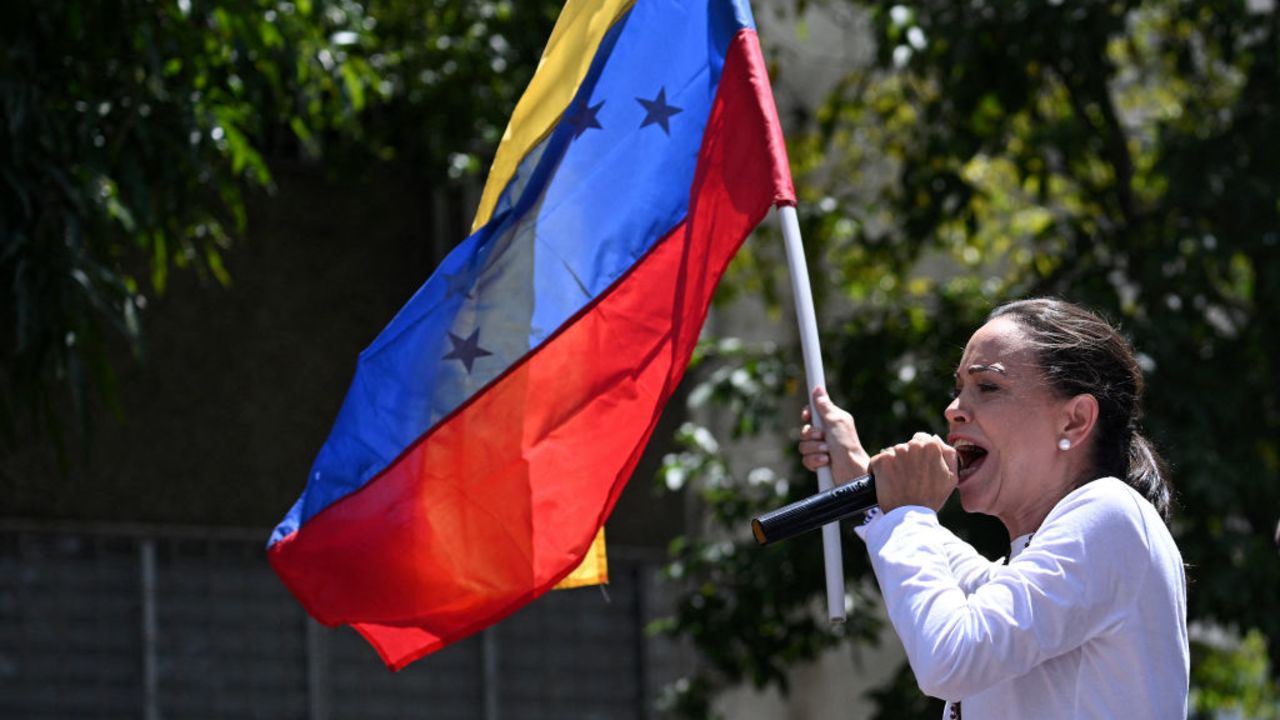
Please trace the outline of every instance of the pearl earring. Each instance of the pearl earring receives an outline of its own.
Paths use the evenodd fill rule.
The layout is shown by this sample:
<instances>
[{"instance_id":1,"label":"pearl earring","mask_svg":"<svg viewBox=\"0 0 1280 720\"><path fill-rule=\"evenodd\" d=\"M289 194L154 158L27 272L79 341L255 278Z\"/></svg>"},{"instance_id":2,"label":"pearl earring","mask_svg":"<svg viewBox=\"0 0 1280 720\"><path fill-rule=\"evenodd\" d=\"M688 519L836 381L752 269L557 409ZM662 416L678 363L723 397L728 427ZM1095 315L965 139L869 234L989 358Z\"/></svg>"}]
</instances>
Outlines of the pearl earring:
<instances>
[{"instance_id":1,"label":"pearl earring","mask_svg":"<svg viewBox=\"0 0 1280 720\"><path fill-rule=\"evenodd\" d=\"M1065 438L1061 438L1058 442L1058 448L1062 451L1068 451L1071 447L1071 443L1069 439Z\"/></svg>"}]
</instances>

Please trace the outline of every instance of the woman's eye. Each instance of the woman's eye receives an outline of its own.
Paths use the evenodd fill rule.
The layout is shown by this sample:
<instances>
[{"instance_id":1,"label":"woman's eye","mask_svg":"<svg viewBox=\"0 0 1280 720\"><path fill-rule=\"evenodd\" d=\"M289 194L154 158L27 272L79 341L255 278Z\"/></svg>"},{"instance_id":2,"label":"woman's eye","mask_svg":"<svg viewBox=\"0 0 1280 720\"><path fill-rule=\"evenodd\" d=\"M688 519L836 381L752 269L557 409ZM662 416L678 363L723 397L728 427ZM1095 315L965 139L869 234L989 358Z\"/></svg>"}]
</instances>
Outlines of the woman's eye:
<instances>
[{"instance_id":1,"label":"woman's eye","mask_svg":"<svg viewBox=\"0 0 1280 720\"><path fill-rule=\"evenodd\" d=\"M993 392L999 389L997 385L990 383L978 383L978 387L980 391L984 393Z\"/></svg>"}]
</instances>

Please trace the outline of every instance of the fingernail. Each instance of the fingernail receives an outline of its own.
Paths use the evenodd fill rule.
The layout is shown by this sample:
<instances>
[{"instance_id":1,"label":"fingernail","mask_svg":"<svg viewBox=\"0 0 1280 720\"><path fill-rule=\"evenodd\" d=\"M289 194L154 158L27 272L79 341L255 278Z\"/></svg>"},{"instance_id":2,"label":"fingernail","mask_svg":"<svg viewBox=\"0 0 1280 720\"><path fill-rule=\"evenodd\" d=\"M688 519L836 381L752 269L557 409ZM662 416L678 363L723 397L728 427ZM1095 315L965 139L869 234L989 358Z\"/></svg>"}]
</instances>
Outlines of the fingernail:
<instances>
[{"instance_id":1,"label":"fingernail","mask_svg":"<svg viewBox=\"0 0 1280 720\"><path fill-rule=\"evenodd\" d=\"M822 452L827 452L829 451L829 447L827 444L823 443L818 445L818 450Z\"/></svg>"}]
</instances>

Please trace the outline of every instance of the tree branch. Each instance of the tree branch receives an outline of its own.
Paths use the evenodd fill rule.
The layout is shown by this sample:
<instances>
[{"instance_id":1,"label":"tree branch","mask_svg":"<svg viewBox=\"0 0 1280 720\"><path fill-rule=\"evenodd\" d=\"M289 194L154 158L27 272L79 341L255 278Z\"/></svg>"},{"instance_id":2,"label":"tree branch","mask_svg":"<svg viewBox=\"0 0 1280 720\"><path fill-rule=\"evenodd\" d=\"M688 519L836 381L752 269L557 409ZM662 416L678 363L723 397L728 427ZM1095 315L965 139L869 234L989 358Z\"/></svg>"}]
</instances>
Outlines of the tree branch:
<instances>
[{"instance_id":1,"label":"tree branch","mask_svg":"<svg viewBox=\"0 0 1280 720\"><path fill-rule=\"evenodd\" d=\"M1073 111L1085 125L1099 133L1103 140L1104 158L1113 168L1115 176L1115 198L1120 214L1120 219L1126 227L1132 227L1138 220L1138 213L1132 191L1134 164L1128 150L1126 133L1118 118L1107 84L1105 74L1088 73L1082 82L1078 82L1074 75L1063 70L1059 63L1055 62L1051 67L1063 84ZM1098 103L1102 116L1102 125L1095 124L1088 114L1084 98L1093 98Z\"/></svg>"}]
</instances>

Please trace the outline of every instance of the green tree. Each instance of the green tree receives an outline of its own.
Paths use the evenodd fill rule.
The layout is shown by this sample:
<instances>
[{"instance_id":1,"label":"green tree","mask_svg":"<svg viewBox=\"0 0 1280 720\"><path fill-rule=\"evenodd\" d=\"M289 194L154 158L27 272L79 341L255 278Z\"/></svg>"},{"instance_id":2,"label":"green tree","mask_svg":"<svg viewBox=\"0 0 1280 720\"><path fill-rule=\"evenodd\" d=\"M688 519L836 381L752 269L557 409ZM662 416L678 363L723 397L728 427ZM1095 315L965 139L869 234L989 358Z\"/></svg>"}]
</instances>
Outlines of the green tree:
<instances>
[{"instance_id":1,"label":"green tree","mask_svg":"<svg viewBox=\"0 0 1280 720\"><path fill-rule=\"evenodd\" d=\"M1242 2L1058 2L964 3L866 3L874 29L876 62L847 76L815 118L804 118L789 140L833 395L854 412L870 446L886 445L922 429L938 431L959 348L994 304L1023 296L1055 295L1088 304L1119 323L1140 350L1148 382L1146 428L1171 461L1181 507L1173 528L1189 567L1191 620L1256 630L1269 639L1280 638L1280 583L1271 536L1280 502L1280 393L1273 379L1280 326L1280 138L1280 14ZM676 544L673 565L690 589L666 629L690 637L710 661L707 673L682 687L708 690L725 681L785 685L787 666L851 636L858 643L867 636L869 603L858 603L851 628L836 633L813 621L822 587L816 537L761 551L744 534L751 515L808 493L808 483L752 483L762 470L737 467L705 430L689 429L667 468L699 491L712 513L714 529ZM751 418L734 429L744 437L759 427L793 428L792 401L751 397L796 389L800 368L773 350L722 356L705 392ZM775 243L761 243L738 264L737 282L766 288L778 285ZM994 554L1007 542L998 524L947 508L945 521ZM677 700L692 716L707 712L710 695L689 691ZM868 577L863 554L852 548L845 556L850 578ZM1269 642L1273 670L1280 645ZM777 83L791 82L782 66Z\"/></svg>"},{"instance_id":2,"label":"green tree","mask_svg":"<svg viewBox=\"0 0 1280 720\"><path fill-rule=\"evenodd\" d=\"M141 357L145 306L164 294L172 269L191 270L226 287L232 282L222 256L247 229L247 199L273 189L272 166L290 160L323 161L327 172L357 175L384 161L411 175L454 182L478 171L480 157L489 155L519 93L529 79L556 12L552 2L348 0L141 1L22 0L9 8L0 35L0 313L0 426L11 439L25 424L61 445L66 407L77 413L81 430L88 430L92 397L119 413L111 347L124 345Z\"/></svg>"},{"instance_id":3,"label":"green tree","mask_svg":"<svg viewBox=\"0 0 1280 720\"><path fill-rule=\"evenodd\" d=\"M363 61L347 57L344 48L364 30L357 3L247 3L228 5L184 1L173 3L115 2L21 2L7 9L0 68L0 183L0 287L4 287L4 365L0 415L12 433L17 414L27 412L57 440L62 387L70 390L86 424L89 390L95 387L113 408L117 404L108 347L113 337L122 337L140 354L142 315L148 296L163 294L171 268L189 268L227 285L222 255L245 224L245 190L271 187L271 174L264 156L281 145L312 142L322 131L349 127L374 76Z\"/></svg>"}]
</instances>

